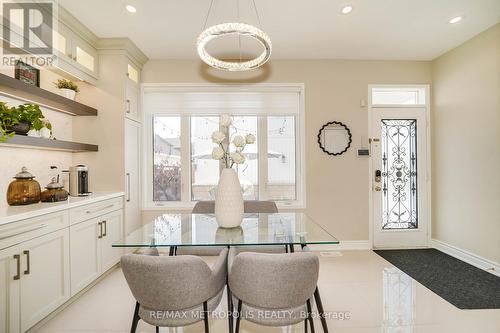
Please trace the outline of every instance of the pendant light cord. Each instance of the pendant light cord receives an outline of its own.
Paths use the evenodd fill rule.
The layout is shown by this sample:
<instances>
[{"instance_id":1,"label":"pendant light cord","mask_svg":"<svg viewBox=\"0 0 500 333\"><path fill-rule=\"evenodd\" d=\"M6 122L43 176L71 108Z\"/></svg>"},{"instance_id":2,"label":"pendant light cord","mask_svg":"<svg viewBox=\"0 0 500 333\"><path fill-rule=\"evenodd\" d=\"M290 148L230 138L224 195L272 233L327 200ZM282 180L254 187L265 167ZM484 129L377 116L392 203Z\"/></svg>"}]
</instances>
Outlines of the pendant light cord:
<instances>
[{"instance_id":1,"label":"pendant light cord","mask_svg":"<svg viewBox=\"0 0 500 333\"><path fill-rule=\"evenodd\" d=\"M262 29L262 26L260 18L255 2L255 0L252 0L255 12L258 22L260 28Z\"/></svg>"},{"instance_id":2,"label":"pendant light cord","mask_svg":"<svg viewBox=\"0 0 500 333\"><path fill-rule=\"evenodd\" d=\"M206 16L202 30L205 30L208 20L213 4L214 0L211 0L209 8Z\"/></svg>"},{"instance_id":3,"label":"pendant light cord","mask_svg":"<svg viewBox=\"0 0 500 333\"><path fill-rule=\"evenodd\" d=\"M239 54L239 60L240 64L242 60L242 53L241 40L241 36L242 35L238 34L238 38ZM240 13L239 4L239 0L236 0L237 17L237 21L240 22Z\"/></svg>"}]
</instances>

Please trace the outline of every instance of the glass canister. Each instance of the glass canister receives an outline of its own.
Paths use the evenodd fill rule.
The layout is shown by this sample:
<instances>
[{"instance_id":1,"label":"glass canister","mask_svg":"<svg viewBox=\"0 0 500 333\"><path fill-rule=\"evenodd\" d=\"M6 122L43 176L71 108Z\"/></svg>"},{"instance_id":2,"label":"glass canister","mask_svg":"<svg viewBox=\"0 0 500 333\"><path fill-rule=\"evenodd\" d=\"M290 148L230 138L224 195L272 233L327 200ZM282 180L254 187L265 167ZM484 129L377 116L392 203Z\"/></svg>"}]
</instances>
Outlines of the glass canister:
<instances>
[{"instance_id":1,"label":"glass canister","mask_svg":"<svg viewBox=\"0 0 500 333\"><path fill-rule=\"evenodd\" d=\"M68 199L68 192L63 188L64 186L58 182L56 177L53 177L51 183L50 183L45 187L46 189L41 194L41 201L44 202L57 202L64 201Z\"/></svg>"},{"instance_id":2,"label":"glass canister","mask_svg":"<svg viewBox=\"0 0 500 333\"><path fill-rule=\"evenodd\" d=\"M39 183L34 179L35 177L30 173L28 171L26 167L23 167L21 171L15 176L15 180L10 183L7 192L7 200L8 204L13 206L20 205L27 205L37 203L40 201L41 189Z\"/></svg>"}]
</instances>

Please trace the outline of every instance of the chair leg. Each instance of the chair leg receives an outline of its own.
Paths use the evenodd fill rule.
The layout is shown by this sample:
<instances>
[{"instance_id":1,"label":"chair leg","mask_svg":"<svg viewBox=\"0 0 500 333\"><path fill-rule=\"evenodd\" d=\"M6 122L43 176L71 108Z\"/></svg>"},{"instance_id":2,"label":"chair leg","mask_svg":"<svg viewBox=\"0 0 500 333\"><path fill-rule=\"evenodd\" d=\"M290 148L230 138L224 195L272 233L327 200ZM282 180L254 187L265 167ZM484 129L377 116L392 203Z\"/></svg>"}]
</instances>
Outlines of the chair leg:
<instances>
[{"instance_id":1,"label":"chair leg","mask_svg":"<svg viewBox=\"0 0 500 333\"><path fill-rule=\"evenodd\" d=\"M311 333L315 333L314 322L313 323L313 318L311 314L312 314L312 309L311 304L309 298L307 301L308 320L311 326Z\"/></svg>"},{"instance_id":2,"label":"chair leg","mask_svg":"<svg viewBox=\"0 0 500 333\"><path fill-rule=\"evenodd\" d=\"M137 328L138 322L140 318L138 312L139 314L139 306L140 306L138 302L136 302L133 319L131 327L130 333L135 333Z\"/></svg>"},{"instance_id":3,"label":"chair leg","mask_svg":"<svg viewBox=\"0 0 500 333\"><path fill-rule=\"evenodd\" d=\"M235 333L239 333L240 323L241 319L241 315L242 301L240 300L238 300L237 310L238 316L236 320L236 326Z\"/></svg>"},{"instance_id":4,"label":"chair leg","mask_svg":"<svg viewBox=\"0 0 500 333\"><path fill-rule=\"evenodd\" d=\"M205 333L209 333L209 322L208 318L209 316L208 312L207 301L203 302L204 322L205 332Z\"/></svg>"},{"instance_id":5,"label":"chair leg","mask_svg":"<svg viewBox=\"0 0 500 333\"><path fill-rule=\"evenodd\" d=\"M229 333L233 333L233 311L232 296L231 291L228 284L227 285L227 294L228 312L229 331Z\"/></svg>"},{"instance_id":6,"label":"chair leg","mask_svg":"<svg viewBox=\"0 0 500 333\"><path fill-rule=\"evenodd\" d=\"M290 249L290 253L294 253L294 244L289 244Z\"/></svg>"},{"instance_id":7,"label":"chair leg","mask_svg":"<svg viewBox=\"0 0 500 333\"><path fill-rule=\"evenodd\" d=\"M321 322L323 330L324 333L328 333L328 329L325 316L324 315L324 311L321 299L318 288L317 286L314 293L314 296Z\"/></svg>"},{"instance_id":8,"label":"chair leg","mask_svg":"<svg viewBox=\"0 0 500 333\"><path fill-rule=\"evenodd\" d=\"M304 321L304 332L307 333L308 333L308 328L309 322L308 324L308 320L307 317Z\"/></svg>"},{"instance_id":9,"label":"chair leg","mask_svg":"<svg viewBox=\"0 0 500 333\"><path fill-rule=\"evenodd\" d=\"M156 326L156 333L159 333L159 328L160 327Z\"/></svg>"}]
</instances>

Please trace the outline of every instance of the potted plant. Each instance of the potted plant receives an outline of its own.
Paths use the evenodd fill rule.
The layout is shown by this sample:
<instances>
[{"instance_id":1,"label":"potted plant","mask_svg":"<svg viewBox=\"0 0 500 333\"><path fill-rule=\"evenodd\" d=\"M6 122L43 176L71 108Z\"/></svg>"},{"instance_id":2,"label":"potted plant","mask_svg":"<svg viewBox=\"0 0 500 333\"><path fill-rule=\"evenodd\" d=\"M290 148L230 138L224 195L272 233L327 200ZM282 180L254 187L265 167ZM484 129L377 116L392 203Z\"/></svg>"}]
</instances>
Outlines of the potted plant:
<instances>
[{"instance_id":1,"label":"potted plant","mask_svg":"<svg viewBox=\"0 0 500 333\"><path fill-rule=\"evenodd\" d=\"M6 141L8 137L12 137L14 134L38 136L39 137L50 138L52 127L50 123L43 115L38 105L29 103L21 105L17 107L8 107L6 103L0 102L0 141Z\"/></svg>"},{"instance_id":2,"label":"potted plant","mask_svg":"<svg viewBox=\"0 0 500 333\"><path fill-rule=\"evenodd\" d=\"M8 107L5 102L0 102L0 142L4 142L10 137L14 136L15 132L12 128L19 123L18 117L16 112L12 112L12 108ZM28 129L29 131L29 126Z\"/></svg>"},{"instance_id":3,"label":"potted plant","mask_svg":"<svg viewBox=\"0 0 500 333\"><path fill-rule=\"evenodd\" d=\"M74 100L76 95L79 91L79 87L73 82L69 80L63 79L58 79L57 82L54 82L55 86L61 91L62 96L63 96L72 100Z\"/></svg>"},{"instance_id":4,"label":"potted plant","mask_svg":"<svg viewBox=\"0 0 500 333\"><path fill-rule=\"evenodd\" d=\"M37 137L50 138L51 134L52 126L50 122L45 118L38 104L24 104L17 107L17 111L19 114L19 118L20 122L25 122L29 123L29 130L28 135Z\"/></svg>"}]
</instances>

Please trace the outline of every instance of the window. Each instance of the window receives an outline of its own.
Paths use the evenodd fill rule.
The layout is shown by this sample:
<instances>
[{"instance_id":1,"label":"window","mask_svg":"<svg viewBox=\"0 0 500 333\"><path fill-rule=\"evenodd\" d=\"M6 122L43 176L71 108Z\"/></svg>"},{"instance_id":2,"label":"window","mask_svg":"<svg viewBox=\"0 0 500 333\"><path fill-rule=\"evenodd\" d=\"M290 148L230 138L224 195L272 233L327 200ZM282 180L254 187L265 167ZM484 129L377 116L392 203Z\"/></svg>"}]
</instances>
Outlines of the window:
<instances>
[{"instance_id":1,"label":"window","mask_svg":"<svg viewBox=\"0 0 500 333\"><path fill-rule=\"evenodd\" d=\"M177 201L181 200L181 183L180 138L181 134L180 129L180 117L171 117L159 116L154 118L153 157L153 200L157 202L173 201Z\"/></svg>"},{"instance_id":2,"label":"window","mask_svg":"<svg viewBox=\"0 0 500 333\"><path fill-rule=\"evenodd\" d=\"M426 105L425 87L412 87L376 87L372 88L372 105Z\"/></svg>"},{"instance_id":3,"label":"window","mask_svg":"<svg viewBox=\"0 0 500 333\"><path fill-rule=\"evenodd\" d=\"M259 87L254 92L241 87L162 87L145 85L143 95L144 109L150 128L146 128L145 150L148 155L145 170L153 170L145 175L145 206L151 208L156 206L189 207L199 200L214 200L220 172L222 166L220 161L212 159L212 151L215 146L211 139L212 132L223 129L219 124L219 119L222 114L232 114L232 125L227 134L231 142L236 135L244 136L250 133L256 137L255 144L247 145L244 151L246 162L236 167L245 200L275 200L280 205L286 205L290 207L303 207L304 179L302 171L304 167L303 137L302 92L301 86L288 87L277 89L273 86ZM235 148L230 142L230 148L233 152Z\"/></svg>"}]
</instances>

